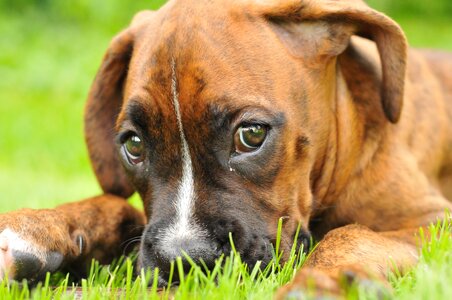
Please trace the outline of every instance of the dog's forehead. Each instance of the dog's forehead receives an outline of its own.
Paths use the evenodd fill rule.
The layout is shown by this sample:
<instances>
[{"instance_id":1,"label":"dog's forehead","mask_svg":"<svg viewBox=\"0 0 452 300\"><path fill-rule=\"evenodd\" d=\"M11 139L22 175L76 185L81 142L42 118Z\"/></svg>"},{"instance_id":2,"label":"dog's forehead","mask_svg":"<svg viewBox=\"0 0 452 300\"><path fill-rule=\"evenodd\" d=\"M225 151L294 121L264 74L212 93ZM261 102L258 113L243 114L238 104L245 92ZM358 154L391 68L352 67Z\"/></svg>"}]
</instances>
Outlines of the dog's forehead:
<instances>
[{"instance_id":1,"label":"dog's forehead","mask_svg":"<svg viewBox=\"0 0 452 300\"><path fill-rule=\"evenodd\" d=\"M217 6L208 1L188 5L190 1L182 1L176 5L172 2L155 13L141 32L137 33L131 62L129 67L124 97L125 103L131 99L148 102L147 106L157 108L164 117L174 118L172 103L173 94L171 90L174 79L177 84L178 99L182 115L201 118L211 104L231 104L236 107L255 104L271 108L278 104L285 106L284 100L290 97L289 77L296 73L295 67L289 63L280 55L281 51L276 51L271 41L262 46L262 41L268 41L272 36L271 32L264 24L264 20L256 20L250 15L236 9L232 10L233 6L221 1L221 5Z\"/></svg>"}]
</instances>

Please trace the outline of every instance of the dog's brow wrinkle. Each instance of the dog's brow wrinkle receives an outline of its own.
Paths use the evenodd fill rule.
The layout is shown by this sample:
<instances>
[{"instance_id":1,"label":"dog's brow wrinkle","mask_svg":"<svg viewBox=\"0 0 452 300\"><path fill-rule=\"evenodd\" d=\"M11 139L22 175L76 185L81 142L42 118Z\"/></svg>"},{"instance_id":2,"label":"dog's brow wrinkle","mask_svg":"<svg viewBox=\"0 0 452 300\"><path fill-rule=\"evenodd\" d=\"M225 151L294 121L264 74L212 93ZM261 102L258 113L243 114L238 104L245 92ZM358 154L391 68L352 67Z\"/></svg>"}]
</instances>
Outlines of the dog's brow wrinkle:
<instances>
[{"instance_id":1,"label":"dog's brow wrinkle","mask_svg":"<svg viewBox=\"0 0 452 300\"><path fill-rule=\"evenodd\" d=\"M131 101L126 110L126 112L128 119L132 121L132 122L143 130L147 130L146 129L149 123L149 120L145 110L142 106L138 101Z\"/></svg>"}]
</instances>

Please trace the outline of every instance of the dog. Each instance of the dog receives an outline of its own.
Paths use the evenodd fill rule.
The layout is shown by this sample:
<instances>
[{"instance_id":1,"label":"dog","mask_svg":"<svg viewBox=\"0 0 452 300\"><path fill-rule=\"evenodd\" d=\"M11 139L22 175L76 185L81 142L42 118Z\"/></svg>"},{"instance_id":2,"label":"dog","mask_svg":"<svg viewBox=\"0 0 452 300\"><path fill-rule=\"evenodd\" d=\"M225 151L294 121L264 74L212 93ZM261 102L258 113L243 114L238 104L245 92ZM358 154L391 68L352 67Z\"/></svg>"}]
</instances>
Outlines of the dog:
<instances>
[{"instance_id":1,"label":"dog","mask_svg":"<svg viewBox=\"0 0 452 300\"><path fill-rule=\"evenodd\" d=\"M104 192L101 196L47 210L25 209L0 215L1 270L11 278L32 280L62 268L77 270L94 258L106 263L123 252L124 241L141 235L138 263L139 268L160 267L160 285L166 285L170 263L183 252L211 267L219 255L230 251L229 232L244 261L252 266L257 260L268 263L272 257L270 250L276 238L278 219L283 218L281 249L286 260L297 228L301 228L296 242L307 247L312 236L320 242L293 281L279 291L279 297L301 290L311 282L318 290L340 293L341 276L384 278L391 266L403 270L415 264L418 257L418 244L415 235L419 228L445 217L445 209L451 209L452 187L452 54L408 49L404 33L394 21L359 0L279 0L269 1L172 0L158 10L137 13L130 26L112 40L89 93L85 113L85 136L94 172ZM125 202L136 191L143 199L144 215Z\"/></svg>"}]
</instances>

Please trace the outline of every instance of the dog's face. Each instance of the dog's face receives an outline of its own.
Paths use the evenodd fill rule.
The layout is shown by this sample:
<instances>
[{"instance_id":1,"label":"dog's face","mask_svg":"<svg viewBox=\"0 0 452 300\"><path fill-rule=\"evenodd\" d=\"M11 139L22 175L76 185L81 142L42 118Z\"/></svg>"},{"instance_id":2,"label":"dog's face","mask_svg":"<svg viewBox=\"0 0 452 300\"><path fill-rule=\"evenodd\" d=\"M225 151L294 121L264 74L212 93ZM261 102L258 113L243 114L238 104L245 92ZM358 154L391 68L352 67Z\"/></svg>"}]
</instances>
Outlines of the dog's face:
<instances>
[{"instance_id":1,"label":"dog's face","mask_svg":"<svg viewBox=\"0 0 452 300\"><path fill-rule=\"evenodd\" d=\"M307 55L300 58L289 36L295 32L277 19L269 20L252 5L239 7L231 1L200 3L170 2L158 12L140 14L132 25L113 42L91 92L86 114L87 140L96 173L105 191L127 196L134 190L141 195L148 220L140 246L140 262L143 267L160 267L163 282L172 261L184 253L211 266L219 255L230 250L229 233L245 262L252 264L259 260L267 263L271 258L279 219L284 218L281 250L288 254L298 225L302 227L296 243L308 245L308 224L313 202L313 190L322 173L323 157L328 146L329 125L334 98L331 93L335 83L325 70L334 59ZM324 25L306 29L310 35L326 33ZM104 128L113 123L116 130L114 136ZM93 128L104 132L103 136L91 134ZM306 47L307 51L331 51ZM112 152L105 151L106 143L112 146ZM118 104L106 106L105 102Z\"/></svg>"},{"instance_id":2,"label":"dog's face","mask_svg":"<svg viewBox=\"0 0 452 300\"><path fill-rule=\"evenodd\" d=\"M261 35L259 39L270 40L269 33L261 32L262 25L245 20L232 22L224 16L219 16L220 24L203 23L187 14L174 14L161 24L158 31L143 31L143 37L135 46L126 84L123 107L117 123L118 153L132 183L143 199L148 219L141 246L141 261L144 266L159 266L163 272L169 269L169 263L184 251L195 260L201 259L209 266L217 257L230 249L229 233L231 233L236 247L246 262L253 263L259 260L267 263L271 258L279 218L286 217L283 248L288 253L300 221L304 228L299 240L307 245L309 238L306 232L310 202L308 169L309 139L303 114L289 104L301 98L296 88L301 82L288 79L296 73L292 61L285 56L275 57L276 50L271 43L262 45L251 37ZM208 37L223 39L225 41L212 40ZM158 14L153 22L160 22ZM269 56L275 61L269 63Z\"/></svg>"}]
</instances>

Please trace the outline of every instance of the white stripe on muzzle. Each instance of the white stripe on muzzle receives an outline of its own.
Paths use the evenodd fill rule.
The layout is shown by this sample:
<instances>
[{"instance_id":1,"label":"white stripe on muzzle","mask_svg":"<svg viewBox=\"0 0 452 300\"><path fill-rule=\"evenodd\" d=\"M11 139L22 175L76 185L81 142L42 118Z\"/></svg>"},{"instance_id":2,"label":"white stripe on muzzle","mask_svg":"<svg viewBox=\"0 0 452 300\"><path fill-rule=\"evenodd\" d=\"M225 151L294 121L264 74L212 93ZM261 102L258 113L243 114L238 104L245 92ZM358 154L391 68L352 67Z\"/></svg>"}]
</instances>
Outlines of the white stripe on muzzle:
<instances>
[{"instance_id":1,"label":"white stripe on muzzle","mask_svg":"<svg viewBox=\"0 0 452 300\"><path fill-rule=\"evenodd\" d=\"M172 96L172 101L176 116L181 141L182 163L182 174L174 204L176 211L176 219L161 237L162 241L170 243L175 240L182 239L186 239L200 237L204 237L207 235L206 231L197 224L193 216L194 204L196 197L194 186L194 180L192 162L189 147L185 135L182 122L179 101L178 87L174 59L171 63L172 73L172 80L171 84Z\"/></svg>"}]
</instances>

